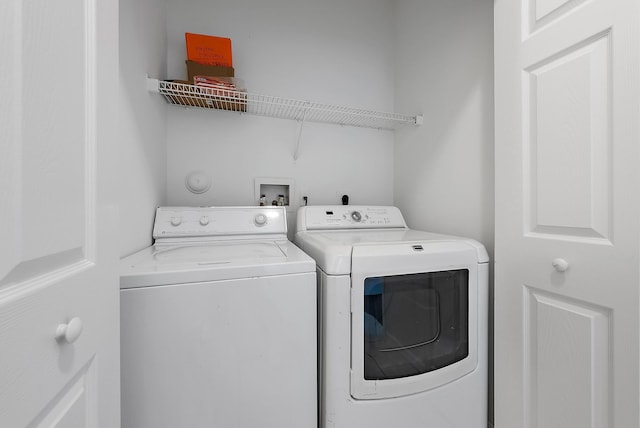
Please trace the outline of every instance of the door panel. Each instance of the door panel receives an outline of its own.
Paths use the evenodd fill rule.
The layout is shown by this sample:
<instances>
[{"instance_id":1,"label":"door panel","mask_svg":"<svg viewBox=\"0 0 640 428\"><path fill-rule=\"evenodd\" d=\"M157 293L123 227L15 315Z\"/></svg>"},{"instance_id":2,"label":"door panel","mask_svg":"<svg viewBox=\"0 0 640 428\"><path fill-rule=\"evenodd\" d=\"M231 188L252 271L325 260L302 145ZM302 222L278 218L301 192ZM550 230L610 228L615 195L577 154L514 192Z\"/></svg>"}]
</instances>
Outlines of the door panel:
<instances>
[{"instance_id":1,"label":"door panel","mask_svg":"<svg viewBox=\"0 0 640 428\"><path fill-rule=\"evenodd\" d=\"M594 306L588 303L525 287L524 304L524 345L525 349L524 366L525 385L530 385L529 394L525 394L525 409L529 412L524 419L530 421L530 426L541 427L605 427L609 418L610 403L609 398L611 342L610 338L611 314L610 309Z\"/></svg>"},{"instance_id":2,"label":"door panel","mask_svg":"<svg viewBox=\"0 0 640 428\"><path fill-rule=\"evenodd\" d=\"M95 371L94 360L90 360L87 367L81 370L78 374L45 409L41 414L30 426L38 428L47 428L51 427L60 428L71 428L95 425L99 425L98 421L88 419L91 416L96 417L95 410L97 406L96 397L93 389L95 381Z\"/></svg>"},{"instance_id":3,"label":"door panel","mask_svg":"<svg viewBox=\"0 0 640 428\"><path fill-rule=\"evenodd\" d=\"M51 2L39 0L10 0L0 3L0 92L4 99L0 106L0 142L4 152L0 159L1 198L0 219L0 332L0 427L80 427L115 426L119 424L118 258L116 237L117 213L112 173L115 157L115 113L117 86L117 0L67 0ZM75 319L66 337L58 335L58 328Z\"/></svg>"},{"instance_id":4,"label":"door panel","mask_svg":"<svg viewBox=\"0 0 640 428\"><path fill-rule=\"evenodd\" d=\"M640 73L638 21L640 17L640 2L623 0L529 1L495 0L496 161L495 340L495 428L625 428L639 425L638 314L640 210L638 184L640 93L637 77Z\"/></svg>"},{"instance_id":5,"label":"door panel","mask_svg":"<svg viewBox=\"0 0 640 428\"><path fill-rule=\"evenodd\" d=\"M18 72L22 75L21 111L19 119L22 124L21 132L23 144L20 152L22 197L20 212L22 234L21 238L23 260L39 259L45 264L49 256L69 254L60 261L66 265L79 256L85 243L84 222L87 203L85 196L86 183L85 168L95 166L85 164L84 160L88 150L92 150L91 141L85 138L90 126L88 112L92 107L85 91L87 80L84 64L87 59L87 46L92 42L85 28L86 5L84 0L69 0L50 2L43 0L30 0L23 3L21 27L16 30L22 34L20 57L13 60L20 65ZM42 212L42 207L47 207L46 217ZM64 21L64 32L60 27Z\"/></svg>"},{"instance_id":6,"label":"door panel","mask_svg":"<svg viewBox=\"0 0 640 428\"><path fill-rule=\"evenodd\" d=\"M588 40L543 60L526 69L523 81L523 123L524 167L530 171L525 177L525 214L528 218L525 233L556 235L555 238L609 238L611 213L611 176L610 155L611 147L610 118L610 34L606 33L593 40Z\"/></svg>"},{"instance_id":7,"label":"door panel","mask_svg":"<svg viewBox=\"0 0 640 428\"><path fill-rule=\"evenodd\" d=\"M535 16L536 20L539 20L552 12L565 5L570 2L568 0L538 0L530 2L535 9Z\"/></svg>"},{"instance_id":8,"label":"door panel","mask_svg":"<svg viewBox=\"0 0 640 428\"><path fill-rule=\"evenodd\" d=\"M12 41L7 52L13 53L6 58L10 79L17 85L14 91L15 103L3 121L15 129L10 154L0 160L0 169L13 178L11 190L15 199L7 208L10 218L2 222L2 228L11 229L10 244L2 247L12 256L0 259L1 285L20 282L37 275L75 263L86 257L85 216L89 207L85 195L87 188L86 178L96 172L88 169L96 166L85 164L84 159L93 148L85 135L88 130L88 109L92 108L85 93L86 73L84 66L86 59L86 46L90 41L84 26L86 7L81 0L67 0L63 2L33 1L11 1L14 29L5 42ZM68 22L65 31L60 31L60 22Z\"/></svg>"},{"instance_id":9,"label":"door panel","mask_svg":"<svg viewBox=\"0 0 640 428\"><path fill-rule=\"evenodd\" d=\"M528 17L527 21L532 31L537 29L544 25L546 25L575 8L587 0L527 0L528 6Z\"/></svg>"}]
</instances>

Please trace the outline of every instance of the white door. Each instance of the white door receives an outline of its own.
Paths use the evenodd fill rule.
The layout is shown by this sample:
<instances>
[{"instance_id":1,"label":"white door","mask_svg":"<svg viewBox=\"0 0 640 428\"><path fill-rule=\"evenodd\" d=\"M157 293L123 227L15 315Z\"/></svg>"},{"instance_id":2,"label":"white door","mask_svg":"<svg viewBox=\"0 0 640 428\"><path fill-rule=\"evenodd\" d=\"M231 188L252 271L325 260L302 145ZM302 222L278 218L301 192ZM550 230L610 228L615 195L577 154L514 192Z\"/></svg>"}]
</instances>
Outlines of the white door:
<instances>
[{"instance_id":1,"label":"white door","mask_svg":"<svg viewBox=\"0 0 640 428\"><path fill-rule=\"evenodd\" d=\"M0 237L0 428L38 427L119 427L119 375L117 243L114 239L117 216L117 202L112 186L115 162L116 102L118 71L118 21L117 0L2 0L0 7Z\"/></svg>"},{"instance_id":2,"label":"white door","mask_svg":"<svg viewBox=\"0 0 640 428\"><path fill-rule=\"evenodd\" d=\"M638 314L639 298L639 159L640 79L639 54L640 2L633 0L495 0L496 165L495 336L495 428L630 428L639 426Z\"/></svg>"}]
</instances>

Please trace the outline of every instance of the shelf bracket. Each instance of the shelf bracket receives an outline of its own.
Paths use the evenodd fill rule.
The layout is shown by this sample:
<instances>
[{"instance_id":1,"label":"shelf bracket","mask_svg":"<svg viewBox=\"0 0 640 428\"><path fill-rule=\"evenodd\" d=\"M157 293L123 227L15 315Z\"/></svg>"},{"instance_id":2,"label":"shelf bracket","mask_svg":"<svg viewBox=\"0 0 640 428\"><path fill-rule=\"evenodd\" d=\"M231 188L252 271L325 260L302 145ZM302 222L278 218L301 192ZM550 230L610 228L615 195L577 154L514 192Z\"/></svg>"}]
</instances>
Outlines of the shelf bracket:
<instances>
[{"instance_id":1,"label":"shelf bracket","mask_svg":"<svg viewBox=\"0 0 640 428\"><path fill-rule=\"evenodd\" d=\"M300 125L298 135L294 152L293 157L293 161L297 161L299 154L299 150L301 139L302 131L304 126L308 111L308 105L309 107L310 103L308 100L305 105L303 116L301 120L300 121Z\"/></svg>"},{"instance_id":2,"label":"shelf bracket","mask_svg":"<svg viewBox=\"0 0 640 428\"><path fill-rule=\"evenodd\" d=\"M147 91L150 92L158 93L160 92L159 87L159 79L150 78L148 74L146 77L147 89Z\"/></svg>"}]
</instances>

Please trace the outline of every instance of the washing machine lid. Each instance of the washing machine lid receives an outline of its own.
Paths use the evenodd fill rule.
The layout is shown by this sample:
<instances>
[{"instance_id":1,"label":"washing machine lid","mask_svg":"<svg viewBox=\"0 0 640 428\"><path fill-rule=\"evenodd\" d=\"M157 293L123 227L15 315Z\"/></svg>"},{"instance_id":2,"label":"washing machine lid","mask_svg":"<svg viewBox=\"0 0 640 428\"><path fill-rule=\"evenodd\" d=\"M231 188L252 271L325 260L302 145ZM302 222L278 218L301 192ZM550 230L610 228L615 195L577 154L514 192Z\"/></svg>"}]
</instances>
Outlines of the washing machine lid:
<instances>
[{"instance_id":1,"label":"washing machine lid","mask_svg":"<svg viewBox=\"0 0 640 428\"><path fill-rule=\"evenodd\" d=\"M222 240L207 242L183 242L173 245L159 244L149 247L121 260L120 269L120 288L130 288L212 281L313 272L315 272L315 262L287 239L278 240Z\"/></svg>"},{"instance_id":2,"label":"washing machine lid","mask_svg":"<svg viewBox=\"0 0 640 428\"><path fill-rule=\"evenodd\" d=\"M141 287L279 275L315 271L315 262L287 240L287 221L285 207L238 206L234 207L171 207L157 208L153 231L154 245L126 258L121 261L121 288Z\"/></svg>"}]
</instances>

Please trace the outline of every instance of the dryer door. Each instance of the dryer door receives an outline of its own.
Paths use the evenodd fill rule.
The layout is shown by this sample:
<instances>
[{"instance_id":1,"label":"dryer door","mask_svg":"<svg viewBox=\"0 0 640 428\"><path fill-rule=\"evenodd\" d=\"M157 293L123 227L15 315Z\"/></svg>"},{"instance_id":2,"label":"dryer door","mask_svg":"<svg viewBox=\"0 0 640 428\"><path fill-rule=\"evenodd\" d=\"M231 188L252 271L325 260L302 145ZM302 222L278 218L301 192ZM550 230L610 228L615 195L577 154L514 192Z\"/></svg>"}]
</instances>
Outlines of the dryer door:
<instances>
[{"instance_id":1,"label":"dryer door","mask_svg":"<svg viewBox=\"0 0 640 428\"><path fill-rule=\"evenodd\" d=\"M354 247L352 265L352 366L351 395L357 399L377 399L402 396L432 389L464 376L476 368L478 357L477 337L478 263L476 250L462 242L439 242L435 243L404 243L384 245L362 245Z\"/></svg>"}]
</instances>

